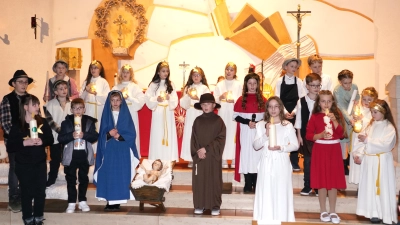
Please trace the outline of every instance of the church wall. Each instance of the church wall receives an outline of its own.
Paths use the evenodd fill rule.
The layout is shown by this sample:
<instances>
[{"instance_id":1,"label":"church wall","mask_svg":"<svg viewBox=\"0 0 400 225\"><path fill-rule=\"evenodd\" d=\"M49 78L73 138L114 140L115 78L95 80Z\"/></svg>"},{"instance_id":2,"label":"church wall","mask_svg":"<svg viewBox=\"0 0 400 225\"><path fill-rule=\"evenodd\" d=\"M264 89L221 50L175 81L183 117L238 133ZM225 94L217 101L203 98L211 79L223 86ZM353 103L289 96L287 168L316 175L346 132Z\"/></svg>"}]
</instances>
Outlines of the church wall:
<instances>
[{"instance_id":1,"label":"church wall","mask_svg":"<svg viewBox=\"0 0 400 225\"><path fill-rule=\"evenodd\" d=\"M9 1L1 0L1 7L0 20L0 52L1 78L0 87L0 94L1 98L12 90L7 83L11 79L15 71L22 68L29 76L34 78L35 82L29 86L28 91L33 94L42 99L44 91L46 71L52 74L51 68L53 61L51 49L53 44L53 22L53 1L47 0L40 1L18 0ZM34 33L32 28L30 18L36 14L37 18L37 39L34 38Z\"/></svg>"}]
</instances>

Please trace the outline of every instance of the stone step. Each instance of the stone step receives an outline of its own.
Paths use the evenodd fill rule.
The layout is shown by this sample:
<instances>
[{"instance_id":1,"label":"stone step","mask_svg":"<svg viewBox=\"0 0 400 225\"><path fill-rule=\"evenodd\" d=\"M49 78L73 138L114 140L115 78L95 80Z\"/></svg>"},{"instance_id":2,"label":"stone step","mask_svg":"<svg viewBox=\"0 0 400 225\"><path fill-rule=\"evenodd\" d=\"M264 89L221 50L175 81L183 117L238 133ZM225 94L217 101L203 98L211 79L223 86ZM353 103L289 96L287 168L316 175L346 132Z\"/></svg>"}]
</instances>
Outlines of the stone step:
<instances>
[{"instance_id":1,"label":"stone step","mask_svg":"<svg viewBox=\"0 0 400 225\"><path fill-rule=\"evenodd\" d=\"M45 224L60 225L68 225L72 224L89 225L93 224L100 225L106 224L131 225L157 225L180 224L200 225L207 224L230 225L257 225L257 222L252 220L252 210L228 209L221 209L221 215L217 216L211 216L209 210L205 211L203 215L193 215L193 208L179 208L167 207L165 213L159 208L149 206L142 211L136 206L121 206L120 212L104 212L102 205L90 205L92 211L85 213L77 210L74 214L68 214L64 213L66 202L65 200L46 200L45 211L44 215L45 219ZM13 213L6 210L7 203L0 201L0 220L2 225L21 224L22 213ZM299 224L322 224L319 219L319 213L313 213L295 212L296 222L287 222L281 223L286 225ZM338 215L342 218L341 224L361 224L370 223L368 219L353 214L343 213Z\"/></svg>"}]
</instances>

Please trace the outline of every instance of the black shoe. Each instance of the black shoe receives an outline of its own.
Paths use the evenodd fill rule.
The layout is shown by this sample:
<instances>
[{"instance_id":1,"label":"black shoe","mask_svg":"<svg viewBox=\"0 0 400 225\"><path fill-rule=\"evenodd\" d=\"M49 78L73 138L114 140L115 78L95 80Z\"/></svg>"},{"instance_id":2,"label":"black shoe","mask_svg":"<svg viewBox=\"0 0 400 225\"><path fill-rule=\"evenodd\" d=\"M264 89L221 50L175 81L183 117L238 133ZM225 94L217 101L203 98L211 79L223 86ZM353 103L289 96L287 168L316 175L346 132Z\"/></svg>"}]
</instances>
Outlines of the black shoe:
<instances>
[{"instance_id":1,"label":"black shoe","mask_svg":"<svg viewBox=\"0 0 400 225\"><path fill-rule=\"evenodd\" d=\"M55 180L48 180L46 183L46 188L48 188L53 185L55 184Z\"/></svg>"},{"instance_id":2,"label":"black shoe","mask_svg":"<svg viewBox=\"0 0 400 225\"><path fill-rule=\"evenodd\" d=\"M119 211L120 209L120 204L110 205L109 206L108 202L104 209L104 211L110 212L115 211Z\"/></svg>"},{"instance_id":3,"label":"black shoe","mask_svg":"<svg viewBox=\"0 0 400 225\"><path fill-rule=\"evenodd\" d=\"M32 217L28 219L24 219L24 221L23 219L24 225L35 225L35 221L33 217Z\"/></svg>"},{"instance_id":4,"label":"black shoe","mask_svg":"<svg viewBox=\"0 0 400 225\"><path fill-rule=\"evenodd\" d=\"M251 174L244 174L245 180L245 185L243 191L245 193L250 193L252 190L252 183Z\"/></svg>"},{"instance_id":5,"label":"black shoe","mask_svg":"<svg viewBox=\"0 0 400 225\"><path fill-rule=\"evenodd\" d=\"M382 220L376 217L372 217L370 220L371 223L374 224L379 224L383 221Z\"/></svg>"},{"instance_id":6,"label":"black shoe","mask_svg":"<svg viewBox=\"0 0 400 225\"><path fill-rule=\"evenodd\" d=\"M301 190L300 195L306 196L310 196L309 195L312 191L312 189L308 187L305 187Z\"/></svg>"},{"instance_id":7,"label":"black shoe","mask_svg":"<svg viewBox=\"0 0 400 225\"><path fill-rule=\"evenodd\" d=\"M40 217L35 217L34 220L35 223L33 224L38 225L44 225L43 219L44 220L43 216Z\"/></svg>"},{"instance_id":8,"label":"black shoe","mask_svg":"<svg viewBox=\"0 0 400 225\"><path fill-rule=\"evenodd\" d=\"M315 194L318 198L318 189L314 189Z\"/></svg>"},{"instance_id":9,"label":"black shoe","mask_svg":"<svg viewBox=\"0 0 400 225\"><path fill-rule=\"evenodd\" d=\"M21 205L21 201L20 196L11 196L9 199L8 209L15 213L20 212L22 209Z\"/></svg>"},{"instance_id":10,"label":"black shoe","mask_svg":"<svg viewBox=\"0 0 400 225\"><path fill-rule=\"evenodd\" d=\"M292 168L294 172L297 172L301 170L298 164L292 164Z\"/></svg>"}]
</instances>

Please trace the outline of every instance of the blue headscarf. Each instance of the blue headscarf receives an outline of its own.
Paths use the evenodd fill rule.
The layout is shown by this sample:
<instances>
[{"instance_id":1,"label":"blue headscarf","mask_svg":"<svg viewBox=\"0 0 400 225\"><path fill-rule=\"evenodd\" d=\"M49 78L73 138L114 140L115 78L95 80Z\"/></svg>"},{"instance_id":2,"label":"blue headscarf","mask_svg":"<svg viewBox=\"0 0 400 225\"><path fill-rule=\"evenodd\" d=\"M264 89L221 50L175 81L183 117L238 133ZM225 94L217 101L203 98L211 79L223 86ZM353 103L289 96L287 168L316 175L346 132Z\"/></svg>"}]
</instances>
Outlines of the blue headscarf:
<instances>
[{"instance_id":1,"label":"blue headscarf","mask_svg":"<svg viewBox=\"0 0 400 225\"><path fill-rule=\"evenodd\" d=\"M131 149L134 156L139 160L136 144L136 133L134 124L126 102L121 92L117 90L113 90L108 95L102 115L96 156L95 173L101 168L110 171L118 167L130 165L130 156L125 153L122 155L122 150ZM122 101L120 107L117 124L115 124L111 104L111 94L118 93L121 97ZM107 133L114 128L118 129L118 133L124 138L124 141L118 141L112 138L107 141ZM108 155L110 158L105 159ZM109 154L113 154L112 158ZM111 161L106 161L111 158Z\"/></svg>"}]
</instances>

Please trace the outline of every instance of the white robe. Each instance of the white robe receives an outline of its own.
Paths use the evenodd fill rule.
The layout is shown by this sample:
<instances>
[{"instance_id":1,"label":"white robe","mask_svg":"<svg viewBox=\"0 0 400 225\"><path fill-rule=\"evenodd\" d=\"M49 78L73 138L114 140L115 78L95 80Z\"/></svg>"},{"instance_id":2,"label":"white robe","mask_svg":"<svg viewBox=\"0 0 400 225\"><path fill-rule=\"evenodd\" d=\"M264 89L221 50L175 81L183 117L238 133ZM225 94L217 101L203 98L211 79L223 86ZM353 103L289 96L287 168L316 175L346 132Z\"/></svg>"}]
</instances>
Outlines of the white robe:
<instances>
[{"instance_id":1,"label":"white robe","mask_svg":"<svg viewBox=\"0 0 400 225\"><path fill-rule=\"evenodd\" d=\"M281 150L273 151L268 149L269 141L269 137L266 136L265 121L259 121L256 126L256 134L253 145L255 149L263 153L262 154L258 167L257 187L255 195L253 218L255 220L260 224L266 224L275 223L279 221L295 222L293 202L292 173L292 168L288 154L289 152L298 150L298 143L295 130L292 124L287 121L283 121L288 125L276 124L276 129L277 145L281 147Z\"/></svg>"},{"instance_id":2,"label":"white robe","mask_svg":"<svg viewBox=\"0 0 400 225\"><path fill-rule=\"evenodd\" d=\"M81 91L80 92L80 97L84 100L85 104L85 114L94 118L97 119L96 128L97 131L99 131L101 120L101 118L104 107L105 102L110 91L110 88L108 83L105 79L100 76L96 78L92 77L90 83L94 83L96 86L96 90L97 94L96 95L88 93L86 90L86 81L83 82ZM97 150L97 142L93 144L92 145L93 149L95 154Z\"/></svg>"},{"instance_id":3,"label":"white robe","mask_svg":"<svg viewBox=\"0 0 400 225\"><path fill-rule=\"evenodd\" d=\"M166 91L165 80L161 80L159 84L155 83L151 83L145 94L146 96L146 104L149 109L153 111L152 114L150 138L149 151L148 159L155 160L157 159L173 161L174 160L179 160L175 118L174 113L176 108L178 104L178 98L174 84L171 82L173 89L170 95L170 99L162 102L158 102L156 98L160 95L160 91Z\"/></svg>"},{"instance_id":4,"label":"white robe","mask_svg":"<svg viewBox=\"0 0 400 225\"><path fill-rule=\"evenodd\" d=\"M226 127L226 141L224 150L222 158L224 160L228 160L235 159L236 141L235 142L236 134L236 126L237 124L235 120L233 119L234 105L236 101L242 94L242 89L243 85L239 81L235 80L227 80L225 79L217 84L213 94L217 103L221 104L221 108L218 110L218 114L224 122ZM223 100L223 101L219 100L219 97L227 91L232 91L232 95L235 102L233 103L229 103Z\"/></svg>"},{"instance_id":5,"label":"white robe","mask_svg":"<svg viewBox=\"0 0 400 225\"><path fill-rule=\"evenodd\" d=\"M258 169L257 168L259 162L261 158L261 151L255 151L253 144L254 137L256 136L256 129L251 129L248 124L239 123L240 125L240 156L239 173L245 174L252 173L257 173ZM255 113L233 112L233 119L239 116L245 119L252 119L252 115L255 114L256 116L255 121L259 121L263 119L264 112ZM235 129L236 132L236 126Z\"/></svg>"},{"instance_id":6,"label":"white robe","mask_svg":"<svg viewBox=\"0 0 400 225\"><path fill-rule=\"evenodd\" d=\"M64 121L66 116L71 114L71 103L70 101L66 102L64 110L61 106L57 98L53 98L53 99L47 102L44 106L47 110L52 116L53 120L57 125L57 126L61 127L62 120L63 121ZM57 139L58 139L58 134L56 131L52 130L52 132L54 139L54 143L52 144L56 144L59 143Z\"/></svg>"},{"instance_id":7,"label":"white robe","mask_svg":"<svg viewBox=\"0 0 400 225\"><path fill-rule=\"evenodd\" d=\"M198 100L194 100L190 98L188 94L183 94L183 96L180 100L180 106L186 110L186 114L184 128L182 143L181 151L181 155L180 157L186 161L192 161L191 150L191 142L192 128L194 120L200 115L203 114L203 111L194 108L194 104L200 101ZM195 85L197 84L193 84L188 88L196 88L198 99L201 95L205 93L210 93L210 92L209 88L205 85L201 84Z\"/></svg>"},{"instance_id":8,"label":"white robe","mask_svg":"<svg viewBox=\"0 0 400 225\"><path fill-rule=\"evenodd\" d=\"M365 130L368 136L365 142L360 142L357 138L353 151L353 155L357 155L362 157L357 206L356 214L369 218L376 217L382 219L384 223L388 224L397 223L398 219L397 213L396 190L396 185L395 168L394 168L392 151L396 142L396 131L393 125L386 120L381 121L374 121L372 125ZM379 183L380 193L378 196L377 191L376 182L379 177ZM380 172L378 176L378 171Z\"/></svg>"},{"instance_id":9,"label":"white robe","mask_svg":"<svg viewBox=\"0 0 400 225\"><path fill-rule=\"evenodd\" d=\"M129 82L123 82L112 88L112 90L117 90L122 91L125 87L127 90L128 97L126 98L126 102L135 126L136 134L136 145L139 158L141 157L140 154L140 138L139 123L138 112L143 106L145 102L145 96L142 90L138 85L133 82L127 81Z\"/></svg>"},{"instance_id":10,"label":"white robe","mask_svg":"<svg viewBox=\"0 0 400 225\"><path fill-rule=\"evenodd\" d=\"M370 122L372 118L370 108L360 106L361 112L362 116L363 114L362 123L363 127L361 132L356 134L353 130L352 135L351 143L352 149L350 150L354 149L355 142L358 138L358 134L365 134L365 129ZM350 165L348 181L349 183L358 184L359 182L360 173L361 167L359 164L354 163L354 157L351 157L349 161L350 161Z\"/></svg>"}]
</instances>

